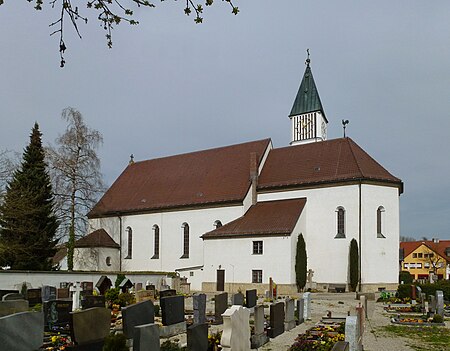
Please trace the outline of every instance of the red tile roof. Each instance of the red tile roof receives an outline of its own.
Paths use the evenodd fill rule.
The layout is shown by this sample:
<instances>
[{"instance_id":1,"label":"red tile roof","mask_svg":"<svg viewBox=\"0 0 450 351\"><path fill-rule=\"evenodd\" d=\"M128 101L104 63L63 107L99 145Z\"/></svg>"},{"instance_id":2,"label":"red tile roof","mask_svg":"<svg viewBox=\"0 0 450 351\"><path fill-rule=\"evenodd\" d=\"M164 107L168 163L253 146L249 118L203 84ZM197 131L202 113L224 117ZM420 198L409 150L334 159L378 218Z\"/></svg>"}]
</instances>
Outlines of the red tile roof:
<instances>
[{"instance_id":1,"label":"red tile roof","mask_svg":"<svg viewBox=\"0 0 450 351\"><path fill-rule=\"evenodd\" d=\"M52 260L53 265L56 265L60 263L67 255L67 251L66 244L62 244L57 246L57 251L53 257Z\"/></svg>"},{"instance_id":2,"label":"red tile roof","mask_svg":"<svg viewBox=\"0 0 450 351\"><path fill-rule=\"evenodd\" d=\"M371 180L392 183L402 189L402 181L391 174L371 157L349 137L331 140L281 148L271 150L265 164L258 181L258 190L264 190L291 187L313 185L324 183L359 180Z\"/></svg>"},{"instance_id":3,"label":"red tile roof","mask_svg":"<svg viewBox=\"0 0 450 351\"><path fill-rule=\"evenodd\" d=\"M206 233L201 237L204 239L209 239L228 238L248 236L260 236L289 235L292 233L306 202L305 198L295 199L274 201L260 202L250 208L243 216L227 224L210 232Z\"/></svg>"},{"instance_id":4,"label":"red tile roof","mask_svg":"<svg viewBox=\"0 0 450 351\"><path fill-rule=\"evenodd\" d=\"M270 143L270 138L252 142L178 155L139 162L129 165L100 200L88 215L91 218L112 215L119 213L132 213L173 208L238 202L242 202L250 186L250 153L257 153L258 165Z\"/></svg>"},{"instance_id":5,"label":"red tile roof","mask_svg":"<svg viewBox=\"0 0 450 351\"><path fill-rule=\"evenodd\" d=\"M421 240L423 241L400 242L400 248L404 250L404 259L423 244L433 251L437 253L448 261L450 261L450 257L446 255L446 250L448 247L450 252L450 240L440 240L437 242L430 240Z\"/></svg>"},{"instance_id":6,"label":"red tile roof","mask_svg":"<svg viewBox=\"0 0 450 351\"><path fill-rule=\"evenodd\" d=\"M95 231L80 239L75 242L75 247L79 248L96 247L120 248L120 245L115 242L104 229L99 229Z\"/></svg>"}]
</instances>

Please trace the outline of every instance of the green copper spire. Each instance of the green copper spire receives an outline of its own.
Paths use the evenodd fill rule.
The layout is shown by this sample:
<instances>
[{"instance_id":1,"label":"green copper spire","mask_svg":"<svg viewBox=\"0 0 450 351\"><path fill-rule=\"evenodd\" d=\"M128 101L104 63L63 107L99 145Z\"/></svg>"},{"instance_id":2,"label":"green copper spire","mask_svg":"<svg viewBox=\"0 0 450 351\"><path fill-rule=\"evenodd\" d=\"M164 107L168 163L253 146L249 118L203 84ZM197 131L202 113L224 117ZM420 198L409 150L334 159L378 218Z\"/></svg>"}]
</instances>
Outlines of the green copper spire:
<instances>
[{"instance_id":1,"label":"green copper spire","mask_svg":"<svg viewBox=\"0 0 450 351\"><path fill-rule=\"evenodd\" d=\"M312 72L310 67L309 50L308 51L308 57L306 61L307 66L291 111L289 117L303 114L316 111L321 111L323 115L326 119L320 99L313 77Z\"/></svg>"}]
</instances>

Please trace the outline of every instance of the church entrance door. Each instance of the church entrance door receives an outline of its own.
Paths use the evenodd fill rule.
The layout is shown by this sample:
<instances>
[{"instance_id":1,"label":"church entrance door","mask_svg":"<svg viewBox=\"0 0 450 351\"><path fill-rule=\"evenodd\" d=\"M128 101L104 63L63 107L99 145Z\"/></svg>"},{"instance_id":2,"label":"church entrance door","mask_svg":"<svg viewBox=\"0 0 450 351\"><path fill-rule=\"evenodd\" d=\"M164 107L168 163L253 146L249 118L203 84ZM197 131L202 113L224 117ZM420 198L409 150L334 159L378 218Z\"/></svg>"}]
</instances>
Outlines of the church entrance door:
<instances>
[{"instance_id":1,"label":"church entrance door","mask_svg":"<svg viewBox=\"0 0 450 351\"><path fill-rule=\"evenodd\" d=\"M224 291L224 287L225 279L224 280L225 274L225 270L220 269L218 270L217 271L216 290L219 291Z\"/></svg>"}]
</instances>

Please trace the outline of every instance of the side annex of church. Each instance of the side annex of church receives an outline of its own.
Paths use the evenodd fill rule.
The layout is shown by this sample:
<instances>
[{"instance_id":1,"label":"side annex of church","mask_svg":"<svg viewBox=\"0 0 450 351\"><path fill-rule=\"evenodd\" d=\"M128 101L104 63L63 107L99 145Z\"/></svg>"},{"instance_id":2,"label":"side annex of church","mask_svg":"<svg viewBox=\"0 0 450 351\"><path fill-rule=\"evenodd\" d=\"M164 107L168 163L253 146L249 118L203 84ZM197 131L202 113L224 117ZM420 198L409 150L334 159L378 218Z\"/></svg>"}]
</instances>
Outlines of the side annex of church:
<instances>
[{"instance_id":1,"label":"side annex of church","mask_svg":"<svg viewBox=\"0 0 450 351\"><path fill-rule=\"evenodd\" d=\"M270 138L235 145L130 163L88 215L92 233L77 241L74 256L75 270L114 271L156 271L175 272L189 280L192 290L215 291L234 291L256 288L260 294L268 289L270 277L277 285L279 294L297 293L295 267L296 246L299 234L303 234L307 252L307 268L313 271L311 288L325 291L334 286L345 286L348 292L350 240L357 239L360 255L360 285L362 291L376 291L383 288L395 289L398 282L399 230L399 197L403 190L403 182L384 168L349 137L327 140L327 119L313 77L308 57L307 66L290 114L292 136L290 146L274 149Z\"/></svg>"}]
</instances>

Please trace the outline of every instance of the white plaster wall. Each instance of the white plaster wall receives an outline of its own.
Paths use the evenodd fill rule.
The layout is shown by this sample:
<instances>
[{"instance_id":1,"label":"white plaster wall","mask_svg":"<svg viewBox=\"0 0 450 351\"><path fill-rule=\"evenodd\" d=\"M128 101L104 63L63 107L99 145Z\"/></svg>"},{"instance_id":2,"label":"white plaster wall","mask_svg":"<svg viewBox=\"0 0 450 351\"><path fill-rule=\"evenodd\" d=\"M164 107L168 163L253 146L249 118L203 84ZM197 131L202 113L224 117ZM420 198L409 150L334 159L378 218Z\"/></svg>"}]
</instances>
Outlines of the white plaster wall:
<instances>
[{"instance_id":1,"label":"white plaster wall","mask_svg":"<svg viewBox=\"0 0 450 351\"><path fill-rule=\"evenodd\" d=\"M359 201L357 184L344 186L301 190L296 190L285 192L259 194L259 201L265 201L306 197L307 201L303 213L305 223L303 233L306 245L308 269L314 270L313 281L320 283L348 283L348 256L350 240L354 238L358 239ZM336 211L339 206L344 207L346 214L345 219L346 237L342 239L335 239L337 232L337 216Z\"/></svg>"},{"instance_id":2,"label":"white plaster wall","mask_svg":"<svg viewBox=\"0 0 450 351\"><path fill-rule=\"evenodd\" d=\"M205 250L204 281L209 282L215 282L218 269L225 269L225 283L252 283L252 269L258 269L263 271L262 283L268 283L271 276L276 283L285 284L291 283L293 266L292 268L291 248L292 242L290 236L282 237L237 238L231 239L210 239L204 241ZM258 240L263 241L263 255L253 255L253 241Z\"/></svg>"},{"instance_id":3,"label":"white plaster wall","mask_svg":"<svg viewBox=\"0 0 450 351\"><path fill-rule=\"evenodd\" d=\"M399 243L399 196L397 188L362 184L362 238L361 242L362 262L362 283L398 283ZM382 215L382 232L385 238L377 238L377 210L379 206L383 206L385 211Z\"/></svg>"},{"instance_id":4,"label":"white plaster wall","mask_svg":"<svg viewBox=\"0 0 450 351\"><path fill-rule=\"evenodd\" d=\"M214 221L219 220L225 224L243 215L244 211L243 205L235 206L179 211L135 215L122 217L122 270L133 271L172 271L178 269L203 265L203 243L200 236L214 229ZM93 219L90 223L93 230L103 227L113 238L116 242L120 244L120 230L119 221L117 217L113 218ZM181 225L185 222L189 224L190 232L190 245L189 258L185 259L180 258L183 254L183 230ZM156 224L160 229L160 250L159 259L152 259L154 252L154 233L152 227ZM133 253L131 259L124 259L127 255L127 227L131 227L133 231Z\"/></svg>"},{"instance_id":5,"label":"white plaster wall","mask_svg":"<svg viewBox=\"0 0 450 351\"><path fill-rule=\"evenodd\" d=\"M119 270L119 250L114 248L74 248L74 270L91 271L115 271ZM110 261L111 265L109 267L106 263L106 258L110 256Z\"/></svg>"}]
</instances>

